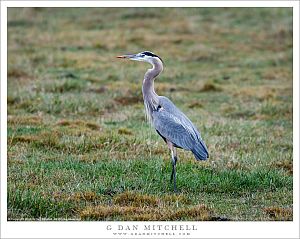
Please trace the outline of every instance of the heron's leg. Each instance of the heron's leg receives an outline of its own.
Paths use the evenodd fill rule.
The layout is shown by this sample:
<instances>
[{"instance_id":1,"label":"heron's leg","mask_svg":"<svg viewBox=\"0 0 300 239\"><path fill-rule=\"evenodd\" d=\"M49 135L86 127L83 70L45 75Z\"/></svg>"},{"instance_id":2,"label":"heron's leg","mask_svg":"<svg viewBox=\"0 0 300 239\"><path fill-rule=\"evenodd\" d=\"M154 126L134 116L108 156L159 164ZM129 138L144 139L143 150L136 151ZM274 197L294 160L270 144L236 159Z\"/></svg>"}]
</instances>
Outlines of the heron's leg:
<instances>
[{"instance_id":1,"label":"heron's leg","mask_svg":"<svg viewBox=\"0 0 300 239\"><path fill-rule=\"evenodd\" d=\"M172 171L170 181L170 183L172 183L174 175L173 161L172 159Z\"/></svg>"},{"instance_id":2,"label":"heron's leg","mask_svg":"<svg viewBox=\"0 0 300 239\"><path fill-rule=\"evenodd\" d=\"M177 159L176 150L173 146L173 149L171 149L171 153L172 157L171 156L172 168L172 172L170 180L171 182L173 181L174 173L177 173L175 172L176 170L176 165Z\"/></svg>"},{"instance_id":3,"label":"heron's leg","mask_svg":"<svg viewBox=\"0 0 300 239\"><path fill-rule=\"evenodd\" d=\"M173 143L168 142L168 145L170 149L172 157L172 171L170 180L171 184L173 180L174 183L174 191L177 192L176 179L176 169L177 155L176 148L171 144Z\"/></svg>"},{"instance_id":4,"label":"heron's leg","mask_svg":"<svg viewBox=\"0 0 300 239\"><path fill-rule=\"evenodd\" d=\"M173 152L172 157L173 155L172 160L172 171L174 182L174 192L177 192L176 179L176 165L177 159L176 150L174 147L173 150L174 148Z\"/></svg>"}]
</instances>

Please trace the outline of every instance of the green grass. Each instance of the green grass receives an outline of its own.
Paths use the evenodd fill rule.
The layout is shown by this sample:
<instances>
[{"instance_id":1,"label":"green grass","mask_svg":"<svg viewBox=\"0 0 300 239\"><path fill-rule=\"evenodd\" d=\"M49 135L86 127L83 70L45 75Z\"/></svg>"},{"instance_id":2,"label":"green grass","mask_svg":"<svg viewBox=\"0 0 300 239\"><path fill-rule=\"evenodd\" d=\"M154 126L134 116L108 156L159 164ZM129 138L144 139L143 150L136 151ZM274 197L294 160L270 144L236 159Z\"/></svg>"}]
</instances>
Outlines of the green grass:
<instances>
[{"instance_id":1,"label":"green grass","mask_svg":"<svg viewBox=\"0 0 300 239\"><path fill-rule=\"evenodd\" d=\"M153 8L71 8L67 9L53 8L16 8L8 10L8 220L53 220L57 219L94 220L292 220L293 199L292 92L292 10L287 8L162 8L158 10ZM200 130L210 152L209 161L195 162L192 153L180 150L177 171L178 194L174 194L170 180L171 168L170 154L163 141L147 123L144 118L141 88L143 76L149 64L117 60L115 56L130 52L150 50L161 56L165 63L164 73L154 82L157 93L169 97L178 107L184 111Z\"/></svg>"}]
</instances>

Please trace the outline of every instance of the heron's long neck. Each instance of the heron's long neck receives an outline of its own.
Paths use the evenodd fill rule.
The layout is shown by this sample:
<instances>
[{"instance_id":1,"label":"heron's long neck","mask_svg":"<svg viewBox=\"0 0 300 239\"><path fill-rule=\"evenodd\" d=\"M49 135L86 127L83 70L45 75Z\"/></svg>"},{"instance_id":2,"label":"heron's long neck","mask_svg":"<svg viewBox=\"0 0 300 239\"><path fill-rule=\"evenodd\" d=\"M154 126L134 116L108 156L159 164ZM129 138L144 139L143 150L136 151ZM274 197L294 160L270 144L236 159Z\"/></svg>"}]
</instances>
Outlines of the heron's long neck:
<instances>
[{"instance_id":1,"label":"heron's long neck","mask_svg":"<svg viewBox=\"0 0 300 239\"><path fill-rule=\"evenodd\" d=\"M146 112L147 117L151 122L152 118L151 116L153 111L157 108L158 104L158 96L155 91L154 88L154 79L161 73L163 69L163 65L161 61L157 60L152 63L153 67L153 68L148 70L145 75L144 77L142 89L144 101Z\"/></svg>"}]
</instances>

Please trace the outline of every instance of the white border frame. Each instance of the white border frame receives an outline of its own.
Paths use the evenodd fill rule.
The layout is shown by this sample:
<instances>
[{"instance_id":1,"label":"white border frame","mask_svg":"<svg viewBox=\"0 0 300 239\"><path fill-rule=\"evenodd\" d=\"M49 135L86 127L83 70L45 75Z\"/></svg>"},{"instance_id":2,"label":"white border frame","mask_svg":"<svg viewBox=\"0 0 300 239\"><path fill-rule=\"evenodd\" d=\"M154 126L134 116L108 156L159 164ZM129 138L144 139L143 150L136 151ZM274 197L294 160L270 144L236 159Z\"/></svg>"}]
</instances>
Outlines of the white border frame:
<instances>
[{"instance_id":1,"label":"white border frame","mask_svg":"<svg viewBox=\"0 0 300 239\"><path fill-rule=\"evenodd\" d=\"M197 230L188 237L191 238L288 238L299 238L299 132L299 1L195 1L109 1L42 1L2 1L1 4L1 116L1 238L92 238L119 238L124 236L115 236L105 228L109 225L116 226L120 224L124 225L149 224L155 225L159 224L174 225L178 224L192 225L196 224ZM293 131L293 187L294 199L293 212L294 218L293 222L13 222L7 221L7 144L7 77L7 7L293 7ZM152 235L150 236L125 236L130 238L159 238ZM163 238L180 238L177 236L163 236Z\"/></svg>"}]
</instances>

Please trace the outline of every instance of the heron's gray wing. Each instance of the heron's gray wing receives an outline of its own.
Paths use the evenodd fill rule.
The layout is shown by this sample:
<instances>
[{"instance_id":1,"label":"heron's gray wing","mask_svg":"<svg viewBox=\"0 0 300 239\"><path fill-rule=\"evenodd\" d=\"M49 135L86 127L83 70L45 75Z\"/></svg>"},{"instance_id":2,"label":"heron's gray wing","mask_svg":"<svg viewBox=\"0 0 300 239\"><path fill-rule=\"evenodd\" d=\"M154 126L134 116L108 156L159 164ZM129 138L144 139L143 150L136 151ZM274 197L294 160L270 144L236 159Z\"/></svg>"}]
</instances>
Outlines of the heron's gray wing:
<instances>
[{"instance_id":1,"label":"heron's gray wing","mask_svg":"<svg viewBox=\"0 0 300 239\"><path fill-rule=\"evenodd\" d=\"M179 119L168 112L166 110L162 109L163 110L154 111L153 114L153 123L155 128L159 133L162 136L167 140L171 142L175 145L180 147L184 149L191 150L194 146L196 142L195 139L189 131L184 127Z\"/></svg>"},{"instance_id":2,"label":"heron's gray wing","mask_svg":"<svg viewBox=\"0 0 300 239\"><path fill-rule=\"evenodd\" d=\"M177 118L181 123L186 130L190 132L195 139L197 139L201 140L201 136L199 132L193 124L185 114L173 104L173 102L166 97L162 96L160 96L159 99L160 102L159 102L165 110L171 114L172 116Z\"/></svg>"},{"instance_id":3,"label":"heron's gray wing","mask_svg":"<svg viewBox=\"0 0 300 239\"><path fill-rule=\"evenodd\" d=\"M200 133L197 129L184 113L179 110L167 97L159 96L159 102L160 106L152 113L154 125L157 131L163 138L168 140L177 146L192 151L194 155L197 160L206 160L209 156L208 150L204 142L201 137Z\"/></svg>"}]
</instances>

